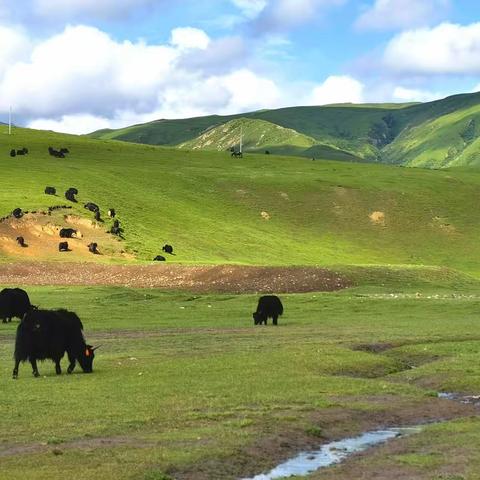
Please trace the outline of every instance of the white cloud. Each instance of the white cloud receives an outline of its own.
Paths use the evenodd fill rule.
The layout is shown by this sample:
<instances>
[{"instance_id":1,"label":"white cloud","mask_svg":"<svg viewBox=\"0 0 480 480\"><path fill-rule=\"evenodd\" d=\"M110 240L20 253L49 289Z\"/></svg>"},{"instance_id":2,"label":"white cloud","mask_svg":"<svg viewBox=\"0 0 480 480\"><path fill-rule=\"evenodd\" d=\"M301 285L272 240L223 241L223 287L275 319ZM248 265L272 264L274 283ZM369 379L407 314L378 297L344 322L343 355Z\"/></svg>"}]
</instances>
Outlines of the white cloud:
<instances>
[{"instance_id":1,"label":"white cloud","mask_svg":"<svg viewBox=\"0 0 480 480\"><path fill-rule=\"evenodd\" d=\"M17 28L5 27L0 25L0 76L12 65L20 60L27 58L30 52L31 46L29 39L21 29Z\"/></svg>"},{"instance_id":2,"label":"white cloud","mask_svg":"<svg viewBox=\"0 0 480 480\"><path fill-rule=\"evenodd\" d=\"M434 28L425 28L403 32L392 39L386 47L383 57L384 65L390 70L395 72L421 74L474 74L480 72L480 22L465 26L448 23L444 23Z\"/></svg>"},{"instance_id":3,"label":"white cloud","mask_svg":"<svg viewBox=\"0 0 480 480\"><path fill-rule=\"evenodd\" d=\"M196 28L188 27L180 27L173 30L172 29L170 43L174 46L180 49L196 49L205 50L208 46L210 42L210 39L206 33L202 30Z\"/></svg>"},{"instance_id":4,"label":"white cloud","mask_svg":"<svg viewBox=\"0 0 480 480\"><path fill-rule=\"evenodd\" d=\"M310 99L309 103L316 105L322 105L338 103L360 103L364 102L364 85L357 80L349 76L330 76L320 85L314 88Z\"/></svg>"},{"instance_id":5,"label":"white cloud","mask_svg":"<svg viewBox=\"0 0 480 480\"><path fill-rule=\"evenodd\" d=\"M450 4L450 0L375 0L375 3L369 8L357 19L356 26L362 29L384 30L409 28L417 26L427 25L443 16L446 12Z\"/></svg>"},{"instance_id":6,"label":"white cloud","mask_svg":"<svg viewBox=\"0 0 480 480\"><path fill-rule=\"evenodd\" d=\"M401 102L427 102L442 98L446 96L445 94L436 93L425 90L415 89L406 88L401 86L396 86L393 92L393 100Z\"/></svg>"},{"instance_id":7,"label":"white cloud","mask_svg":"<svg viewBox=\"0 0 480 480\"><path fill-rule=\"evenodd\" d=\"M144 42L117 42L99 29L80 25L67 27L64 31L36 44L15 30L0 29L0 36L11 49L0 50L0 111L8 111L9 104L13 106L16 118L34 128L44 128L75 133L85 133L99 128L118 127L160 118L179 118L217 113L224 114L281 106L289 103L285 93L273 80L246 67L238 69L238 62L225 56L234 46L239 56L244 54L243 45L235 37L211 41L203 31L189 28L175 29L172 33L171 42L163 45L150 45ZM197 56L198 62L191 61Z\"/></svg>"},{"instance_id":8,"label":"white cloud","mask_svg":"<svg viewBox=\"0 0 480 480\"><path fill-rule=\"evenodd\" d=\"M37 119L28 123L28 128L43 130L52 130L58 132L77 134L81 134L111 127L111 121L105 118L86 114L79 114L77 115L66 115L57 120L53 119Z\"/></svg>"},{"instance_id":9,"label":"white cloud","mask_svg":"<svg viewBox=\"0 0 480 480\"><path fill-rule=\"evenodd\" d=\"M147 6L153 7L159 0L33 0L33 9L36 14L45 17L72 18L82 17L103 18L118 18L126 16L130 13Z\"/></svg>"}]
</instances>

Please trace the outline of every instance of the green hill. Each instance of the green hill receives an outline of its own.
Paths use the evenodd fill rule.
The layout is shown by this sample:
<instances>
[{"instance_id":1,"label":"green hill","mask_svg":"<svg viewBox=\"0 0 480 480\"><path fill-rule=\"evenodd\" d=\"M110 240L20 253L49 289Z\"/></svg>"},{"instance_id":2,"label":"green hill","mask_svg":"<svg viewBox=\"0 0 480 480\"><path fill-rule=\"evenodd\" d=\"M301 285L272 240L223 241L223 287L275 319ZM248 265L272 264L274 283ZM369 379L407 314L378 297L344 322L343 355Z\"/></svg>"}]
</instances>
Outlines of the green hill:
<instances>
[{"instance_id":1,"label":"green hill","mask_svg":"<svg viewBox=\"0 0 480 480\"><path fill-rule=\"evenodd\" d=\"M310 157L322 157L336 160L361 161L361 159L339 149L319 143L313 138L291 129L280 126L264 120L240 118L228 122L218 127L212 127L195 139L182 143L178 147L182 149L199 150L209 150L227 151L232 148L238 151L240 147L240 137L242 137L242 149L247 152L258 153L266 152L283 155L294 155Z\"/></svg>"},{"instance_id":2,"label":"green hill","mask_svg":"<svg viewBox=\"0 0 480 480\"><path fill-rule=\"evenodd\" d=\"M371 104L361 105L343 104L318 107L293 107L274 110L265 110L230 116L210 116L178 120L161 120L118 130L104 130L91 134L94 138L115 139L131 142L158 145L180 146L184 148L222 150L227 149L238 142L238 134L232 126L247 121L245 151L256 151L267 150L280 154L306 156L334 155L334 159L400 164L404 165L434 167L480 165L479 145L476 141L479 135L477 125L480 120L480 93L457 95L433 102L413 104ZM232 132L231 136L221 133L226 129Z\"/></svg>"},{"instance_id":3,"label":"green hill","mask_svg":"<svg viewBox=\"0 0 480 480\"><path fill-rule=\"evenodd\" d=\"M478 213L475 201L480 184L480 171L458 169L435 171L381 165L312 160L286 156L249 154L242 159L231 159L225 152L184 150L99 140L41 131L14 129L14 136L0 135L2 171L0 182L0 218L18 207L31 211L68 203L61 195L69 186L79 188L79 204L73 204L72 214L92 219L92 214L83 208L83 203L91 201L100 205L103 217L107 208L116 207L125 237L121 248L139 260L150 260L159 253L164 242L174 245L177 255L168 261L195 264L321 265L437 265L479 275L480 225L476 220ZM51 158L46 150L50 146L69 148L71 153L64 159ZM24 157L9 158L9 149L27 146L31 153ZM11 254L0 248L0 259L22 258L22 249ZM47 196L43 192L46 185L56 186L60 197ZM70 258L51 251L49 260L64 260ZM88 261L107 261L106 258L90 256ZM98 226L106 230L110 224L106 222Z\"/></svg>"}]
</instances>

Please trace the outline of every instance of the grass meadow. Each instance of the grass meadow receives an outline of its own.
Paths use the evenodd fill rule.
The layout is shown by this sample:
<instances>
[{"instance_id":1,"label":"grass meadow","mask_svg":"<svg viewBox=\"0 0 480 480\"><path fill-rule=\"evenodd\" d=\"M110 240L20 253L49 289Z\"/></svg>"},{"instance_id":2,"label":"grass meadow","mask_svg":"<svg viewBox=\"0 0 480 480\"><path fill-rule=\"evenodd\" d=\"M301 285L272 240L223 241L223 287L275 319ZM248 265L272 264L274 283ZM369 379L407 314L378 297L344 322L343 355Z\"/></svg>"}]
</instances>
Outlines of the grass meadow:
<instances>
[{"instance_id":1,"label":"grass meadow","mask_svg":"<svg viewBox=\"0 0 480 480\"><path fill-rule=\"evenodd\" d=\"M227 152L192 152L19 129L11 136L0 136L2 177L0 181L0 216L6 215L18 206L29 211L68 203L61 194L72 185L80 191L73 211L83 216L92 217L83 207L84 202L92 201L100 205L103 213L114 206L125 232L125 248L140 261L148 261L158 254L164 242L173 245L177 254L174 262L196 264L306 265L441 265L479 277L480 270L477 260L480 256L478 209L480 174L477 170L457 170L431 171L370 164L360 164L267 155L247 155L242 159L232 160ZM67 146L71 152L66 159L51 158L46 150L50 145L57 148ZM31 150L28 156L11 158L7 154L12 147L20 148L25 145ZM43 194L46 185L55 186L60 194L56 198ZM0 249L0 259L8 262L9 258Z\"/></svg>"},{"instance_id":2,"label":"grass meadow","mask_svg":"<svg viewBox=\"0 0 480 480\"><path fill-rule=\"evenodd\" d=\"M41 379L32 377L30 365L22 364L18 381L11 380L15 322L0 328L0 387L2 391L0 433L4 454L0 456L2 478L58 479L63 478L141 479L172 478L227 479L260 472L299 447L318 445L327 439L356 433L363 428L424 421L442 416L442 406L434 397L437 391L479 392L480 386L480 363L478 317L480 298L474 289L460 293L447 288L415 293L386 288L384 292L372 293L369 288L358 287L345 292L283 295L285 314L278 327L254 327L251 317L257 297L253 295L203 295L118 288L29 287L31 300L46 308L67 307L77 312L84 322L87 341L101 345L94 363L94 373L56 376L51 361L40 364ZM415 471L416 478L478 478L464 473L480 466L478 449L467 446L478 443L478 420L466 411L463 418L428 427L415 437L396 441L396 453L376 451L373 463L363 458L352 460L360 473L378 465L407 466ZM460 450L469 467L461 470L451 456L443 456L447 448ZM310 478L343 478L341 469L336 477L327 471ZM450 469L459 473L456 477L439 476Z\"/></svg>"},{"instance_id":3,"label":"grass meadow","mask_svg":"<svg viewBox=\"0 0 480 480\"><path fill-rule=\"evenodd\" d=\"M435 171L252 154L236 161L223 152L194 152L17 129L12 137L1 135L0 217L17 208L36 210L67 203L65 199L44 196L45 185L55 186L60 194L71 186L79 189L79 203L72 206L74 213L90 218L82 204L92 200L104 210L114 206L124 229L124 247L136 257L122 262L147 263L166 242L173 245L177 255L168 261L185 264L326 265L349 278L354 286L341 292L280 295L286 309L278 327L254 327L251 315L259 295L207 294L113 287L25 287L33 303L44 308L68 308L80 314L89 343L100 345L92 374L55 375L52 362L40 364L41 378L34 379L29 365L21 365L18 381L11 380L16 322L0 327L0 478L45 480L100 478L104 480L232 480L259 473L303 449L375 428L426 423L422 433L395 441L309 478L344 479L474 480L480 478L479 423L475 408L436 398L438 391L477 394L480 388L479 271L480 249L478 211L480 172L467 169ZM48 157L47 147L68 147L71 152L65 160ZM8 157L9 148L27 146L31 152L25 157ZM9 257L0 247L0 263L27 261L20 254ZM94 255L90 261L108 261Z\"/></svg>"}]
</instances>

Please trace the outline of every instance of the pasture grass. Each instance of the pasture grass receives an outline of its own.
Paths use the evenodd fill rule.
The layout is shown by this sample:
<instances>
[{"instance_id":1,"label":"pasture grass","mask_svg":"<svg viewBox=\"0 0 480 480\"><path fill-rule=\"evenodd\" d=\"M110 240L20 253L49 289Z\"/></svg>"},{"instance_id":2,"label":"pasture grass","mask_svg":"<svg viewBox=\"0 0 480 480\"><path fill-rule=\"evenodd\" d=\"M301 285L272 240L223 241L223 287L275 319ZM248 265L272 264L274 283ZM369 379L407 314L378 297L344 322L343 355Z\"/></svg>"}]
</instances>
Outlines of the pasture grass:
<instances>
[{"instance_id":1,"label":"pasture grass","mask_svg":"<svg viewBox=\"0 0 480 480\"><path fill-rule=\"evenodd\" d=\"M36 210L69 203L61 194L71 186L79 188L79 204L72 205L74 213L91 218L91 214L82 207L85 202L92 201L100 205L104 216L108 208L115 207L125 235L124 247L140 261L150 261L166 242L173 245L177 256L167 258L169 262L194 264L301 265L394 265L399 269L404 265L448 267L478 277L480 252L477 199L480 183L480 172L472 170L429 171L378 165L309 160L271 155L246 155L243 159L233 160L224 152L195 152L109 141L16 128L13 136L0 135L2 175L0 179L0 215L6 215L18 206L26 210ZM50 145L57 148L67 146L71 152L66 159L51 158L46 150ZM11 147L20 148L25 145L31 150L28 156L11 158L7 155ZM43 191L47 185L56 186L59 197L46 196ZM0 261L18 260L23 257L7 257L0 248ZM92 256L92 261L104 261L101 256ZM51 260L59 259L58 254L52 254Z\"/></svg>"},{"instance_id":2,"label":"pasture grass","mask_svg":"<svg viewBox=\"0 0 480 480\"><path fill-rule=\"evenodd\" d=\"M94 363L94 373L56 376L51 361L39 365L41 378L32 378L30 365L21 365L18 381L11 380L15 323L0 326L0 439L0 470L4 479L55 479L65 478L140 479L163 478L234 478L273 466L278 452L255 456L253 452L279 435L293 446L301 431L315 446L333 430L329 418L338 410L349 413L339 421L346 435L359 429L358 416L368 418L373 425L381 427L387 411L401 417L404 402L422 407L439 391L479 392L480 388L480 336L477 329L480 297L473 287L468 294L448 287L413 293L410 288L373 291L368 286L333 294L321 293L282 295L285 311L278 327L254 327L251 318L258 297L251 295L199 295L143 289L87 287L29 287L31 301L45 308L66 307L78 312L84 323L87 341L101 345ZM393 459L380 451L374 454L372 465L396 464L396 468L413 468L423 480L452 463L439 455L447 448L460 451L466 462L480 463L477 449L469 447L469 442L478 444L478 419L467 418L426 428L424 432L403 441L412 448L397 453ZM359 463L359 473L371 465L366 458ZM18 452L2 457L1 450L18 448Z\"/></svg>"}]
</instances>

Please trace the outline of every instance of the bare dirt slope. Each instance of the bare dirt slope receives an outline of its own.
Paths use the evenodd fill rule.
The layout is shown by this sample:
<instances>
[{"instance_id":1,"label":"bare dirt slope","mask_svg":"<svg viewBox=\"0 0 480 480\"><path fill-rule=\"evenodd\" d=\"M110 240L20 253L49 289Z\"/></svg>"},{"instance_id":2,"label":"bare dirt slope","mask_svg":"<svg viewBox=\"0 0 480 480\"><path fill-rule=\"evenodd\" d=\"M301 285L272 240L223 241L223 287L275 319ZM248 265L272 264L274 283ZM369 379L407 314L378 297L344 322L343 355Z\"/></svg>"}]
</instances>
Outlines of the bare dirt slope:
<instances>
[{"instance_id":1,"label":"bare dirt slope","mask_svg":"<svg viewBox=\"0 0 480 480\"><path fill-rule=\"evenodd\" d=\"M71 214L70 209L62 208L57 210L29 213L18 219L11 216L0 221L0 252L6 256L18 259L51 260L67 260L72 261L93 260L93 254L89 252L88 245L92 242L97 243L100 254L105 258L129 258L123 250L123 244L118 238L106 232L108 227L102 223ZM77 230L76 238L60 238L59 233L62 228L72 228ZM58 244L62 241L68 241L70 252L58 252ZM22 247L16 242L16 238L20 236L24 238L27 247Z\"/></svg>"},{"instance_id":2,"label":"bare dirt slope","mask_svg":"<svg viewBox=\"0 0 480 480\"><path fill-rule=\"evenodd\" d=\"M0 285L96 285L158 288L199 292L250 293L260 292L295 293L317 291L336 291L351 286L351 282L346 278L330 270L314 267L259 267L237 266L190 266L157 264L153 265L109 265L90 263L68 263L25 262L0 265Z\"/></svg>"}]
</instances>

